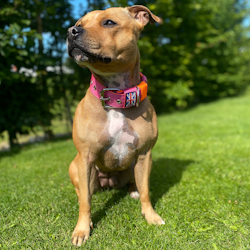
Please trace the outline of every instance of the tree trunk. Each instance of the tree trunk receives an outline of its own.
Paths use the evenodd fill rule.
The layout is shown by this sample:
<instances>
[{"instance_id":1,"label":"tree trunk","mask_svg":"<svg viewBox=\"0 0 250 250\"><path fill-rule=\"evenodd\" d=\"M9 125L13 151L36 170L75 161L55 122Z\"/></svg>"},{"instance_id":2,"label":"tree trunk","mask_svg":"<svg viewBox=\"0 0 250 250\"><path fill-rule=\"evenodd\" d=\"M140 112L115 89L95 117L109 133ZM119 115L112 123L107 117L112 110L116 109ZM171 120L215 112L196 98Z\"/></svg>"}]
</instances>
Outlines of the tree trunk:
<instances>
[{"instance_id":1,"label":"tree trunk","mask_svg":"<svg viewBox=\"0 0 250 250\"><path fill-rule=\"evenodd\" d=\"M36 16L37 22L37 31L42 37L43 27L41 15L41 13L37 13L37 18ZM39 42L39 54L42 54L43 52L43 38L42 38L38 40Z\"/></svg>"},{"instance_id":2,"label":"tree trunk","mask_svg":"<svg viewBox=\"0 0 250 250\"><path fill-rule=\"evenodd\" d=\"M42 37L43 27L43 21L41 17L41 13L39 12L38 12L36 17L37 23L37 33L39 33ZM44 127L45 138L49 140L50 140L54 139L54 135L52 130ZM42 55L43 53L43 38L42 38L38 40L39 42L39 54ZM44 89L47 89L46 82L43 76L42 75L42 79L41 79ZM48 109L49 111L49 106Z\"/></svg>"},{"instance_id":3,"label":"tree trunk","mask_svg":"<svg viewBox=\"0 0 250 250\"><path fill-rule=\"evenodd\" d=\"M67 119L70 123L71 127L70 125L70 131L72 130L73 122L73 121L70 109L70 105L67 99L66 94L64 99L65 107L65 108Z\"/></svg>"},{"instance_id":4,"label":"tree trunk","mask_svg":"<svg viewBox=\"0 0 250 250\"><path fill-rule=\"evenodd\" d=\"M19 145L18 142L16 135L16 132L13 130L8 130L9 144L10 149L12 149L18 146Z\"/></svg>"},{"instance_id":5,"label":"tree trunk","mask_svg":"<svg viewBox=\"0 0 250 250\"><path fill-rule=\"evenodd\" d=\"M64 102L66 118L66 122L67 130L71 132L72 131L73 121L70 109L70 104L69 104L66 92L66 90L63 86ZM63 72L62 66L63 66L62 58L63 58L61 54L60 67L60 74L61 84L64 81L63 76L64 73ZM70 128L68 128L68 120L70 123Z\"/></svg>"}]
</instances>

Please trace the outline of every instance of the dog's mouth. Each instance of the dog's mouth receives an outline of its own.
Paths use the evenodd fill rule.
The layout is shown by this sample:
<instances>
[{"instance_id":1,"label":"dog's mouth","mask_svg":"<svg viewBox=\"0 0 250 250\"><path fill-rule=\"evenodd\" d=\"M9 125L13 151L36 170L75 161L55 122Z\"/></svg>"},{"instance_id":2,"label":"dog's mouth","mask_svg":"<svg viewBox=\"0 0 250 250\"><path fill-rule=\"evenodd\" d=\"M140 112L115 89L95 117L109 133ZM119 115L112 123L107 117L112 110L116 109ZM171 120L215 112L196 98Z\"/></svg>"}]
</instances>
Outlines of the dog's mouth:
<instances>
[{"instance_id":1,"label":"dog's mouth","mask_svg":"<svg viewBox=\"0 0 250 250\"><path fill-rule=\"evenodd\" d=\"M77 47L71 47L69 46L68 54L78 63L79 62L85 62L94 63L98 62L105 63L107 64L111 62L111 58L107 57L104 57L100 55L93 53L90 52L81 48Z\"/></svg>"}]
</instances>

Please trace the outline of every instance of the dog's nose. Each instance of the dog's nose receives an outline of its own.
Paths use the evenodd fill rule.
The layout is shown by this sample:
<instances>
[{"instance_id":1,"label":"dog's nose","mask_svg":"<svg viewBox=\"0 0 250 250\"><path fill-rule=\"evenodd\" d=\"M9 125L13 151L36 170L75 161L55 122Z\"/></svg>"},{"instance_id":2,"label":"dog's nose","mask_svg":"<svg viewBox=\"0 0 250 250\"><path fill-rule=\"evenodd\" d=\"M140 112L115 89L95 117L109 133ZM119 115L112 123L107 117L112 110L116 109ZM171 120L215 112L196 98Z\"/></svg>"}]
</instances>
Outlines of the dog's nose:
<instances>
[{"instance_id":1,"label":"dog's nose","mask_svg":"<svg viewBox=\"0 0 250 250\"><path fill-rule=\"evenodd\" d=\"M69 38L73 38L73 39L75 38L80 34L84 32L84 29L82 27L78 27L74 26L72 27L70 27L67 32L68 39Z\"/></svg>"},{"instance_id":2,"label":"dog's nose","mask_svg":"<svg viewBox=\"0 0 250 250\"><path fill-rule=\"evenodd\" d=\"M71 32L73 36L77 36L79 32L78 31L76 28L77 27L72 27Z\"/></svg>"}]
</instances>

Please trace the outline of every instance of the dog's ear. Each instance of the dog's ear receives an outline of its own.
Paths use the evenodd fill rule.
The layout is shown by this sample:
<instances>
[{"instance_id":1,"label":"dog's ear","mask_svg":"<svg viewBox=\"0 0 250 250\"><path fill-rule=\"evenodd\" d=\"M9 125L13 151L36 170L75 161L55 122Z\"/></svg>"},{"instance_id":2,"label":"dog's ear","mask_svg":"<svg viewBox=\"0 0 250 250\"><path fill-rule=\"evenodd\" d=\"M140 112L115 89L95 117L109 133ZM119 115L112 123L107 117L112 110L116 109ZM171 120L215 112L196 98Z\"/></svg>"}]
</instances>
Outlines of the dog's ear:
<instances>
[{"instance_id":1,"label":"dog's ear","mask_svg":"<svg viewBox=\"0 0 250 250\"><path fill-rule=\"evenodd\" d=\"M147 23L149 23L154 24L155 22L162 23L162 19L159 17L155 15L146 7L142 5L136 5L128 7L127 8L128 10L132 16L141 26L142 29Z\"/></svg>"}]
</instances>

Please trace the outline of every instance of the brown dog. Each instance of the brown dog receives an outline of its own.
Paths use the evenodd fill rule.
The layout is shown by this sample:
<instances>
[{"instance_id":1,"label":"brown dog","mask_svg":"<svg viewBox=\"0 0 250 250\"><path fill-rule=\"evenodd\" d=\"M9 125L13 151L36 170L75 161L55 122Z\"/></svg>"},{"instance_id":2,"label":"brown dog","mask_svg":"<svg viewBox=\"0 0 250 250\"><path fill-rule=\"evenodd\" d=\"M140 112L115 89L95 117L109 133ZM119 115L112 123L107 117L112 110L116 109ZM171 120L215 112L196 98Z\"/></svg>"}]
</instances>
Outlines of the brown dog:
<instances>
[{"instance_id":1,"label":"brown dog","mask_svg":"<svg viewBox=\"0 0 250 250\"><path fill-rule=\"evenodd\" d=\"M148 223L161 225L165 224L161 217L155 212L151 204L149 194L149 178L152 164L151 151L157 139L157 120L155 111L145 94L146 78L140 74L140 55L137 45L137 41L144 26L148 23L162 22L160 18L151 13L149 9L143 6L137 5L125 8L112 8L102 11L92 11L77 21L76 25L68 29L68 53L79 65L88 67L92 73L92 81L86 95L77 108L75 115L73 129L73 138L78 154L69 167L70 178L75 187L80 205L78 221L72 236L72 244L79 246L89 238L91 222L91 198L93 193L102 187L111 187L120 188L128 184L131 198L140 198L141 204L141 211ZM112 101L112 94L119 97ZM126 106L121 107L122 103L126 101ZM112 107L105 107L113 103Z\"/></svg>"}]
</instances>

